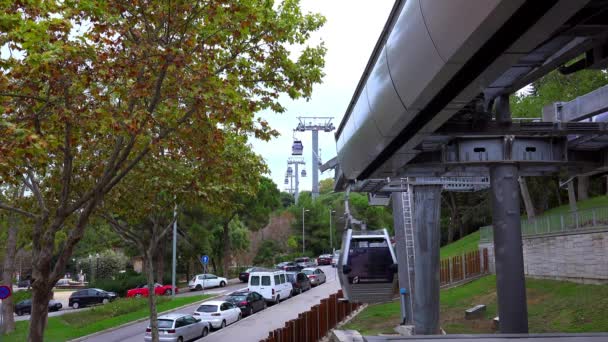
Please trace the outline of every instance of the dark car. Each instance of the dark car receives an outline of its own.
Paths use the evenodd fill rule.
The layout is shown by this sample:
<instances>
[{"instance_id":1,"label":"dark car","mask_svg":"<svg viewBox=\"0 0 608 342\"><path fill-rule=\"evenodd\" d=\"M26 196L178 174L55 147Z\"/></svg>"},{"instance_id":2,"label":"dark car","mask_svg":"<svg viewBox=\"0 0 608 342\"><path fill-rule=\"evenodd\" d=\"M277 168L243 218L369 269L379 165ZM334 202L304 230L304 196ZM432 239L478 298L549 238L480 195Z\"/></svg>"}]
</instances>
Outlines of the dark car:
<instances>
[{"instance_id":1,"label":"dark car","mask_svg":"<svg viewBox=\"0 0 608 342\"><path fill-rule=\"evenodd\" d=\"M276 268L283 270L287 272L297 272L303 269L303 267L299 265L294 262L282 262L278 264L277 263Z\"/></svg>"},{"instance_id":2,"label":"dark car","mask_svg":"<svg viewBox=\"0 0 608 342\"><path fill-rule=\"evenodd\" d=\"M260 294L256 292L242 291L238 291L230 294L225 300L231 303L240 308L243 316L247 316L259 311L265 309L267 304L264 298Z\"/></svg>"},{"instance_id":3,"label":"dark car","mask_svg":"<svg viewBox=\"0 0 608 342\"><path fill-rule=\"evenodd\" d=\"M26 314L31 314L31 298L26 300L21 301L15 305L14 312L19 316ZM58 311L62 308L62 304L59 302L54 300L50 300L48 306L48 310L49 312Z\"/></svg>"},{"instance_id":4,"label":"dark car","mask_svg":"<svg viewBox=\"0 0 608 342\"><path fill-rule=\"evenodd\" d=\"M300 272L289 272L285 274L287 274L287 278L292 284L293 289L292 290L292 295L296 295L309 290L313 287L310 280L304 273Z\"/></svg>"},{"instance_id":5,"label":"dark car","mask_svg":"<svg viewBox=\"0 0 608 342\"><path fill-rule=\"evenodd\" d=\"M17 287L20 288L29 288L31 285L31 280L29 279L22 279L24 280L20 280L17 284Z\"/></svg>"},{"instance_id":6,"label":"dark car","mask_svg":"<svg viewBox=\"0 0 608 342\"><path fill-rule=\"evenodd\" d=\"M262 267L251 267L244 271L239 274L239 280L242 282L248 282L249 278L249 275L251 272L262 271L266 269Z\"/></svg>"},{"instance_id":7,"label":"dark car","mask_svg":"<svg viewBox=\"0 0 608 342\"><path fill-rule=\"evenodd\" d=\"M77 291L72 294L69 299L69 306L75 309L91 305L102 304L106 304L112 301L117 298L117 294L113 292L109 292L101 289L91 288Z\"/></svg>"},{"instance_id":8,"label":"dark car","mask_svg":"<svg viewBox=\"0 0 608 342\"><path fill-rule=\"evenodd\" d=\"M332 255L328 254L322 254L324 255L320 255L317 259L317 265L321 266L322 265L330 265L332 260Z\"/></svg>"}]
</instances>

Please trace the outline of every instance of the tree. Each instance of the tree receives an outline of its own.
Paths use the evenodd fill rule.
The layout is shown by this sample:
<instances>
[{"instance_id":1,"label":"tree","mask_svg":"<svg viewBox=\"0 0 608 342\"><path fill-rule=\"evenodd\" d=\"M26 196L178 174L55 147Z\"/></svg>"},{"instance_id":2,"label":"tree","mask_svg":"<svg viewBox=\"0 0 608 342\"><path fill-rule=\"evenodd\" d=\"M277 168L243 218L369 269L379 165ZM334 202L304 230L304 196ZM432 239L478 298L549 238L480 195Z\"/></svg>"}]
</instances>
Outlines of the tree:
<instances>
[{"instance_id":1,"label":"tree","mask_svg":"<svg viewBox=\"0 0 608 342\"><path fill-rule=\"evenodd\" d=\"M280 195L280 201L283 208L287 208L292 205L295 204L295 199L293 195L289 193L283 192L281 192Z\"/></svg>"},{"instance_id":2,"label":"tree","mask_svg":"<svg viewBox=\"0 0 608 342\"><path fill-rule=\"evenodd\" d=\"M226 126L267 140L276 133L255 112L266 109L280 112L284 110L279 101L279 94L286 92L291 98L310 97L313 84L321 81L324 51L323 45L304 48L295 60L286 45L305 44L311 34L325 22L321 16L301 13L298 0L287 0L278 6L266 1L131 1L70 1L8 2L0 13L2 30L0 45L8 47L9 57L0 60L0 150L0 177L9 184L24 184L31 195L30 205L15 207L3 201L0 208L20 214L33 222L33 293L32 316L28 341L42 341L47 319L47 306L53 286L62 275L75 246L81 240L90 217L114 187L152 151L176 146L198 144L193 135L214 134ZM59 232L66 235L64 243L56 247L55 240ZM166 142L169 137L179 137L170 143Z\"/></svg>"},{"instance_id":3,"label":"tree","mask_svg":"<svg viewBox=\"0 0 608 342\"><path fill-rule=\"evenodd\" d=\"M334 184L334 180L331 178L326 178L328 179L324 179L319 182L319 193L322 194L327 194L332 192L333 190Z\"/></svg>"}]
</instances>

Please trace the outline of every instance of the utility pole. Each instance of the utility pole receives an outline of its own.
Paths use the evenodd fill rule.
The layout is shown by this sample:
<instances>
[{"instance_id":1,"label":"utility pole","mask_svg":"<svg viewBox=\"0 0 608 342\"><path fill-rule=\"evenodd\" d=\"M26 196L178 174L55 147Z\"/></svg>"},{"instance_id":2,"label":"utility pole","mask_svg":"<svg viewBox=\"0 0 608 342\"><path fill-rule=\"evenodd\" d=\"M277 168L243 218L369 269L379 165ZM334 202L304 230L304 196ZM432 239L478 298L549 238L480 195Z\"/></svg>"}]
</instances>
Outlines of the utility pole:
<instances>
[{"instance_id":1,"label":"utility pole","mask_svg":"<svg viewBox=\"0 0 608 342\"><path fill-rule=\"evenodd\" d=\"M175 298L176 275L176 253L177 231L177 203L174 208L174 222L173 226L172 257L172 288L171 292L172 294L172 298Z\"/></svg>"},{"instance_id":2,"label":"utility pole","mask_svg":"<svg viewBox=\"0 0 608 342\"><path fill-rule=\"evenodd\" d=\"M318 135L319 131L328 132L334 131L335 127L331 121L334 117L298 117L299 123L294 131L304 132L307 131L312 131L312 152L311 156L312 168L312 199L315 200L319 194L319 166L321 163L319 156L318 145Z\"/></svg>"},{"instance_id":3,"label":"utility pole","mask_svg":"<svg viewBox=\"0 0 608 342\"><path fill-rule=\"evenodd\" d=\"M295 174L292 175L295 176L295 184L294 197L296 205L298 203L299 193L299 175L300 177L298 166L301 165L305 165L305 161L301 158L298 158L290 157L287 162L288 165L294 165L295 169ZM292 173L293 171L289 166L287 170L287 174L288 178ZM305 177L306 173L305 174L305 170L302 170L302 176Z\"/></svg>"},{"instance_id":4,"label":"utility pole","mask_svg":"<svg viewBox=\"0 0 608 342\"><path fill-rule=\"evenodd\" d=\"M305 212L309 212L311 210L305 209L303 206L302 209L302 255L304 255L305 251Z\"/></svg>"}]
</instances>

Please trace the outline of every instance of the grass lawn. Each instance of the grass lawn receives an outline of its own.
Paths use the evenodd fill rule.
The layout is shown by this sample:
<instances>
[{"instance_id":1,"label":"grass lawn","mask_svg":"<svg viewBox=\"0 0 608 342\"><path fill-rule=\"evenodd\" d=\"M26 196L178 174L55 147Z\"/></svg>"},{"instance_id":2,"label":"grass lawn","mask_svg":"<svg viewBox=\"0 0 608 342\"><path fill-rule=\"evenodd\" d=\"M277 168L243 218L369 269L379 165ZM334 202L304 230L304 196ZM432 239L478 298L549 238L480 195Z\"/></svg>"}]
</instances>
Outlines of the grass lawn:
<instances>
[{"instance_id":1,"label":"grass lawn","mask_svg":"<svg viewBox=\"0 0 608 342\"><path fill-rule=\"evenodd\" d=\"M528 278L526 282L530 332L538 333L559 332L603 332L608 331L608 285L587 285L561 281L533 279ZM491 275L482 278L462 286L441 291L441 311L440 316L441 326L448 334L469 333L493 333L491 319L497 315L497 309L495 283L495 276ZM342 329L357 329L364 335L375 335L381 333L394 333L393 328L398 325L400 312L399 301L369 306ZM482 303L487 306L486 319L478 320L464 320L464 310Z\"/></svg>"},{"instance_id":2,"label":"grass lawn","mask_svg":"<svg viewBox=\"0 0 608 342\"><path fill-rule=\"evenodd\" d=\"M64 341L87 335L110 328L114 327L149 316L148 301L146 298L121 298L111 303L101 306L96 306L91 309L49 318L44 340L47 341ZM199 295L201 296L183 297L178 297L172 300L168 297L158 297L157 308L159 312L165 311L189 304L198 302L210 297L212 295ZM16 331L10 335L2 336L2 342L17 341L26 341L29 327L29 321L20 321L16 323Z\"/></svg>"},{"instance_id":3,"label":"grass lawn","mask_svg":"<svg viewBox=\"0 0 608 342\"><path fill-rule=\"evenodd\" d=\"M445 246L441 247L440 252L440 258L442 259L451 257L472 251L477 250L479 242L481 232L477 231L470 234L465 236L465 237Z\"/></svg>"},{"instance_id":4,"label":"grass lawn","mask_svg":"<svg viewBox=\"0 0 608 342\"><path fill-rule=\"evenodd\" d=\"M582 201L577 201L577 209L580 210L595 208L608 206L608 196L598 196ZM568 204L553 208L542 213L542 215L561 214L571 212Z\"/></svg>"}]
</instances>

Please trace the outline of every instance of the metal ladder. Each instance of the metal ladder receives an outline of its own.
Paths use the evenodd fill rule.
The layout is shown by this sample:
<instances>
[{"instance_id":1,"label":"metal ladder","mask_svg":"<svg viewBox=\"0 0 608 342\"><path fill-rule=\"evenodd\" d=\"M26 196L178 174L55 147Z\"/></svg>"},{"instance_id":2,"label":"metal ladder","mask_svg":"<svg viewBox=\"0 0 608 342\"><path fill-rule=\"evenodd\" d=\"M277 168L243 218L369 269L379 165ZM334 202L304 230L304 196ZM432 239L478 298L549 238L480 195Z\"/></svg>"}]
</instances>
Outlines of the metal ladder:
<instances>
[{"instance_id":1,"label":"metal ladder","mask_svg":"<svg viewBox=\"0 0 608 342\"><path fill-rule=\"evenodd\" d=\"M404 228L406 248L405 251L406 255L409 284L408 285L409 297L410 313L414 314L412 297L413 299L413 294L415 279L414 265L415 263L414 231L413 212L413 186L409 184L408 179L406 178L402 180L402 186L405 185L406 191L402 193L403 198L402 207L404 218Z\"/></svg>"}]
</instances>

